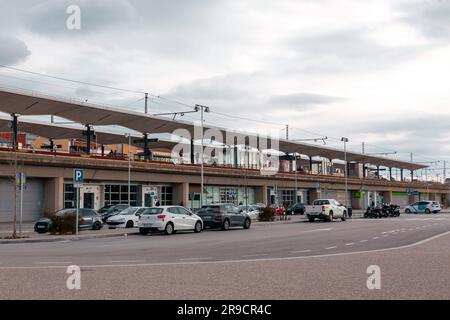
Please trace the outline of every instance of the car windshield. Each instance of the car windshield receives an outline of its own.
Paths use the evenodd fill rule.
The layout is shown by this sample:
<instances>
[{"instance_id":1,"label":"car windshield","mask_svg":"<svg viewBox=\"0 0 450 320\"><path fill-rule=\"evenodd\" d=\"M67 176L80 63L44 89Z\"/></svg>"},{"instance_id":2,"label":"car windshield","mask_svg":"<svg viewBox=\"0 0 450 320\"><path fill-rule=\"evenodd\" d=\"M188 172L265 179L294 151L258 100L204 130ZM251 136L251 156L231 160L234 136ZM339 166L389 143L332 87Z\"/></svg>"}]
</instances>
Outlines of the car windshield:
<instances>
[{"instance_id":1,"label":"car windshield","mask_svg":"<svg viewBox=\"0 0 450 320\"><path fill-rule=\"evenodd\" d=\"M317 200L312 204L320 206L321 205L329 205L330 203L330 201L328 200Z\"/></svg>"},{"instance_id":2,"label":"car windshield","mask_svg":"<svg viewBox=\"0 0 450 320\"><path fill-rule=\"evenodd\" d=\"M202 209L201 210L205 211L209 211L220 210L220 206L211 206L205 205L207 206L202 206Z\"/></svg>"},{"instance_id":3,"label":"car windshield","mask_svg":"<svg viewBox=\"0 0 450 320\"><path fill-rule=\"evenodd\" d=\"M120 212L119 214L122 215L132 215L140 208L136 207L132 207L125 209Z\"/></svg>"},{"instance_id":4,"label":"car windshield","mask_svg":"<svg viewBox=\"0 0 450 320\"><path fill-rule=\"evenodd\" d=\"M164 211L163 210L162 208L149 208L144 211L143 215L155 215L160 214Z\"/></svg>"},{"instance_id":5,"label":"car windshield","mask_svg":"<svg viewBox=\"0 0 450 320\"><path fill-rule=\"evenodd\" d=\"M74 208L70 209L62 209L56 212L56 215L74 214L76 214L76 209L72 209Z\"/></svg>"}]
</instances>

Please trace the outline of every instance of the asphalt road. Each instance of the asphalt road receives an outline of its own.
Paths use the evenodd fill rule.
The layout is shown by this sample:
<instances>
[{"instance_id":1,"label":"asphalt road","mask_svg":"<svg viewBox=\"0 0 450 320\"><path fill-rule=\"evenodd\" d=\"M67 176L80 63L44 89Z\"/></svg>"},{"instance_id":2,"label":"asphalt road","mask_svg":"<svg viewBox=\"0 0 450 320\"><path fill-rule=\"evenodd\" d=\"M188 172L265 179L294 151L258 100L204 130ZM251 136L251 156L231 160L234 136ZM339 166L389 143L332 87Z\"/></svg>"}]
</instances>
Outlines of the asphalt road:
<instances>
[{"instance_id":1,"label":"asphalt road","mask_svg":"<svg viewBox=\"0 0 450 320\"><path fill-rule=\"evenodd\" d=\"M180 233L172 236L156 235L48 243L0 245L0 299L132 299L370 299L374 298L391 299L450 299L450 214L432 215L404 215L399 218L375 220L356 219L345 222L317 223L259 224L249 230L237 229L226 232L207 230L200 234ZM81 266L82 290L67 290L66 285L66 268L70 265ZM368 276L366 268L371 265L379 265L381 272L382 290L367 290L366 283Z\"/></svg>"}]
</instances>

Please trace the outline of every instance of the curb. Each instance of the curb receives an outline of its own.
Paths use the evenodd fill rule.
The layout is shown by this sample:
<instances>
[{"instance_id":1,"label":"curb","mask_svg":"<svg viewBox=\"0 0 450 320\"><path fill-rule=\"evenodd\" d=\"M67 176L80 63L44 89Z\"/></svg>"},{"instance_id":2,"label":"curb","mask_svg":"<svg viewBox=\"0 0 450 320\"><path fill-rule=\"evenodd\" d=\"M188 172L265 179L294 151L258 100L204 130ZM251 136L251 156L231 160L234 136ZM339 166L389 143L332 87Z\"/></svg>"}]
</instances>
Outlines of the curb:
<instances>
[{"instance_id":1,"label":"curb","mask_svg":"<svg viewBox=\"0 0 450 320\"><path fill-rule=\"evenodd\" d=\"M122 237L130 235L136 235L140 233L138 232L132 232L130 233L105 234L96 235L78 236L80 237L73 236L61 238L39 239L19 239L15 240L11 239L5 240L0 240L0 244L12 244L35 243L55 242L72 241L76 241L92 239Z\"/></svg>"}]
</instances>

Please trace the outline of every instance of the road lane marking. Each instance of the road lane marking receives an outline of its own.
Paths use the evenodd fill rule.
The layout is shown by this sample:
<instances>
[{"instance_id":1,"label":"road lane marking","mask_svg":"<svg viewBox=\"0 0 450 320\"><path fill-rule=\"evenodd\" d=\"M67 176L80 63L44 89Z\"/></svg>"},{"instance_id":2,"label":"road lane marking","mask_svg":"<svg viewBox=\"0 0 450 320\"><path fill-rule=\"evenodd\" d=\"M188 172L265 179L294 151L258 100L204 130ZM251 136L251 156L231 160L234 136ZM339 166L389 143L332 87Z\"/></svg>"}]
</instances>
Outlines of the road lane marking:
<instances>
[{"instance_id":1,"label":"road lane marking","mask_svg":"<svg viewBox=\"0 0 450 320\"><path fill-rule=\"evenodd\" d=\"M146 260L112 260L114 261L109 261L109 263L135 263L146 262Z\"/></svg>"},{"instance_id":2,"label":"road lane marking","mask_svg":"<svg viewBox=\"0 0 450 320\"><path fill-rule=\"evenodd\" d=\"M248 255L243 255L240 257L254 257L263 256L267 256L270 254L250 254Z\"/></svg>"},{"instance_id":3,"label":"road lane marking","mask_svg":"<svg viewBox=\"0 0 450 320\"><path fill-rule=\"evenodd\" d=\"M346 246L351 246L355 244L356 243L351 242L353 243L347 243Z\"/></svg>"},{"instance_id":4,"label":"road lane marking","mask_svg":"<svg viewBox=\"0 0 450 320\"><path fill-rule=\"evenodd\" d=\"M338 246L333 246L331 247L325 248L325 250L330 250L338 248L336 247Z\"/></svg>"},{"instance_id":5,"label":"road lane marking","mask_svg":"<svg viewBox=\"0 0 450 320\"><path fill-rule=\"evenodd\" d=\"M273 258L252 259L240 260L205 261L179 262L167 262L155 263L139 264L117 265L89 265L79 266L82 268L107 268L130 267L154 267L165 266L188 265L209 264L240 263L263 262L278 261L301 260L313 258L321 258L343 256L362 254L374 253L391 251L412 248L429 242L444 236L450 235L450 231L444 232L414 243L397 247L349 252L334 253L318 255L308 256L285 257ZM60 269L64 267L58 266L30 266L4 267L0 267L1 270L18 269L16 270L39 269Z\"/></svg>"},{"instance_id":6,"label":"road lane marking","mask_svg":"<svg viewBox=\"0 0 450 320\"><path fill-rule=\"evenodd\" d=\"M371 239L375 240L380 238L379 237L374 237Z\"/></svg>"},{"instance_id":7,"label":"road lane marking","mask_svg":"<svg viewBox=\"0 0 450 320\"><path fill-rule=\"evenodd\" d=\"M295 254L296 253L307 253L312 251L310 250L303 250L299 251L292 251L291 253Z\"/></svg>"},{"instance_id":8,"label":"road lane marking","mask_svg":"<svg viewBox=\"0 0 450 320\"><path fill-rule=\"evenodd\" d=\"M200 257L198 258L187 258L179 259L179 261L189 261L204 260L210 260L214 258L210 257Z\"/></svg>"},{"instance_id":9,"label":"road lane marking","mask_svg":"<svg viewBox=\"0 0 450 320\"><path fill-rule=\"evenodd\" d=\"M368 240L361 240L360 243L364 243L369 241Z\"/></svg>"}]
</instances>

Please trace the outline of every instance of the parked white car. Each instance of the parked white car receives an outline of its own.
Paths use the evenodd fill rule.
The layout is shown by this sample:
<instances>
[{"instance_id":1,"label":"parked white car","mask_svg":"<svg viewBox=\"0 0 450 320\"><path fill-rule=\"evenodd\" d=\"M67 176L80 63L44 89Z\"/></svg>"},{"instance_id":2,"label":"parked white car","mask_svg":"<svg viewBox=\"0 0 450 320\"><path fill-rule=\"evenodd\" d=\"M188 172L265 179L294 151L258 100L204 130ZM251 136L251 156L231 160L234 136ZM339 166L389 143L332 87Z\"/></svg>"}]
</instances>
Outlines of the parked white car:
<instances>
[{"instance_id":1,"label":"parked white car","mask_svg":"<svg viewBox=\"0 0 450 320\"><path fill-rule=\"evenodd\" d=\"M347 218L347 208L334 199L319 199L314 201L312 205L305 206L305 213L308 218L309 222L314 222L315 218L319 219L332 222L335 218L336 219L340 218L344 222Z\"/></svg>"},{"instance_id":2,"label":"parked white car","mask_svg":"<svg viewBox=\"0 0 450 320\"><path fill-rule=\"evenodd\" d=\"M442 208L439 202L435 201L420 201L415 203L411 204L406 207L405 208L405 213L428 213L426 214L435 213L439 213L442 209Z\"/></svg>"},{"instance_id":3,"label":"parked white car","mask_svg":"<svg viewBox=\"0 0 450 320\"><path fill-rule=\"evenodd\" d=\"M147 208L145 207L130 207L113 216L112 216L107 219L106 223L110 229L119 228L132 228L137 226L141 215Z\"/></svg>"},{"instance_id":4,"label":"parked white car","mask_svg":"<svg viewBox=\"0 0 450 320\"><path fill-rule=\"evenodd\" d=\"M146 235L152 231L163 231L169 235L179 231L190 230L198 233L203 230L203 222L201 218L184 207L178 206L161 206L148 208L142 214L138 224L139 230L142 235Z\"/></svg>"},{"instance_id":5,"label":"parked white car","mask_svg":"<svg viewBox=\"0 0 450 320\"><path fill-rule=\"evenodd\" d=\"M245 213L253 220L259 219L258 218L260 213L260 209L258 206L254 205L244 206L246 205L241 205L237 207L239 208L238 209L241 213Z\"/></svg>"}]
</instances>

